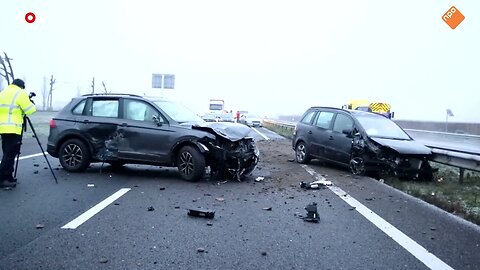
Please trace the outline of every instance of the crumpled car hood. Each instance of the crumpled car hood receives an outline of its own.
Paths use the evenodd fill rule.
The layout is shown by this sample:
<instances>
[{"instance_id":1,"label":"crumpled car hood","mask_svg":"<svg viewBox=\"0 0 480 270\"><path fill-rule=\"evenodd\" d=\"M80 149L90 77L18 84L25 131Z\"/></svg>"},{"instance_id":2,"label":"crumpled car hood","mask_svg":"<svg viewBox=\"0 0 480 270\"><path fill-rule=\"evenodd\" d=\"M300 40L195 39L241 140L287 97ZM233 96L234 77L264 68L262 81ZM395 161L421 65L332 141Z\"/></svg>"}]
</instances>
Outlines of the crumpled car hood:
<instances>
[{"instance_id":1,"label":"crumpled car hood","mask_svg":"<svg viewBox=\"0 0 480 270\"><path fill-rule=\"evenodd\" d=\"M405 154L424 155L428 155L432 154L431 149L420 143L413 140L399 140L379 138L369 138L372 140L383 146L388 147L396 151L400 154Z\"/></svg>"},{"instance_id":2,"label":"crumpled car hood","mask_svg":"<svg viewBox=\"0 0 480 270\"><path fill-rule=\"evenodd\" d=\"M193 129L201 130L216 134L233 142L238 141L246 137L250 134L251 130L250 128L242 124L237 123L225 122L205 122L207 123L202 123L198 125L193 125L192 128Z\"/></svg>"}]
</instances>

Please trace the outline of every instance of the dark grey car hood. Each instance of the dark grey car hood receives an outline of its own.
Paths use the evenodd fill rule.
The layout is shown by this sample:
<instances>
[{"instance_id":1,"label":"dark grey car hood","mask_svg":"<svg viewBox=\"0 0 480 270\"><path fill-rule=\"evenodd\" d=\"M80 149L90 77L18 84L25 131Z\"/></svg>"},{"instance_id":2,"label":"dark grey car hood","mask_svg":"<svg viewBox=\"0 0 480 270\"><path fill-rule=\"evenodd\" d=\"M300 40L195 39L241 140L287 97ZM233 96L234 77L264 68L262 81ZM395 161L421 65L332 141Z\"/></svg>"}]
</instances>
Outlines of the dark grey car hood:
<instances>
[{"instance_id":1,"label":"dark grey car hood","mask_svg":"<svg viewBox=\"0 0 480 270\"><path fill-rule=\"evenodd\" d=\"M207 122L196 125L192 125L192 129L202 130L211 133L215 134L232 141L237 141L242 139L246 137L250 134L251 130L249 127L242 124L237 123L225 122Z\"/></svg>"},{"instance_id":2,"label":"dark grey car hood","mask_svg":"<svg viewBox=\"0 0 480 270\"><path fill-rule=\"evenodd\" d=\"M396 151L400 154L407 154L424 155L428 155L432 154L431 149L422 144L417 142L413 140L399 140L379 138L374 138L370 137L372 140L383 146L388 147Z\"/></svg>"}]
</instances>

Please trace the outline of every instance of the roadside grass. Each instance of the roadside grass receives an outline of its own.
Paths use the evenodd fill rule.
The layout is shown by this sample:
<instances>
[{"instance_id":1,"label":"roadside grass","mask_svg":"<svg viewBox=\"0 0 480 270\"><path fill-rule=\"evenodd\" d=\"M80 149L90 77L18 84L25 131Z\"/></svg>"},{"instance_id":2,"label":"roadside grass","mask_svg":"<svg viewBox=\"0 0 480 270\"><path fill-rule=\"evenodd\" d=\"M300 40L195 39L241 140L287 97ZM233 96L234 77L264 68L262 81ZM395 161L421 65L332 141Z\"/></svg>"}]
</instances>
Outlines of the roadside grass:
<instances>
[{"instance_id":1,"label":"roadside grass","mask_svg":"<svg viewBox=\"0 0 480 270\"><path fill-rule=\"evenodd\" d=\"M444 210L461 217L474 223L480 226L480 173L465 170L464 179L464 183L459 183L459 169L451 166L430 162L431 166L438 170L434 175L434 181L430 182L412 181L401 181L395 177L387 177L384 179L385 183L395 188L413 196L419 198ZM265 122L264 127L285 137L292 140L294 130Z\"/></svg>"},{"instance_id":2,"label":"roadside grass","mask_svg":"<svg viewBox=\"0 0 480 270\"><path fill-rule=\"evenodd\" d=\"M47 137L49 133L49 122L57 112L39 111L37 111L37 112L29 116L29 117L36 132L39 137ZM27 126L27 131L24 135L27 139L27 137L31 138L33 136L33 132L30 127L31 126Z\"/></svg>"}]
</instances>

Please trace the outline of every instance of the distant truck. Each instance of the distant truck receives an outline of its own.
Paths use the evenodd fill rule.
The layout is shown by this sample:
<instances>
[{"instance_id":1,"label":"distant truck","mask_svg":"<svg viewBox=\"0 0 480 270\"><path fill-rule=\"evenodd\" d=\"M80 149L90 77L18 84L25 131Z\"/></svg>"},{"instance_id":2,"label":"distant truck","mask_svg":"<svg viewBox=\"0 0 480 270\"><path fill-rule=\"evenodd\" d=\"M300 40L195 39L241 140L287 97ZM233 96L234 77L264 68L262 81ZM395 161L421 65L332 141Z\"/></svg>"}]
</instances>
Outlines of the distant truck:
<instances>
[{"instance_id":1,"label":"distant truck","mask_svg":"<svg viewBox=\"0 0 480 270\"><path fill-rule=\"evenodd\" d=\"M202 117L205 121L208 121L213 122L211 121L220 122L234 122L234 118L232 112L225 110L225 104L224 100L220 99L210 99L209 104L209 112Z\"/></svg>"},{"instance_id":2,"label":"distant truck","mask_svg":"<svg viewBox=\"0 0 480 270\"><path fill-rule=\"evenodd\" d=\"M371 102L367 100L355 99L357 100L353 100L347 101L349 102L341 107L344 109L357 110L377 113L385 116L390 119L394 117L394 112L391 112L391 106L389 103L379 102Z\"/></svg>"}]
</instances>

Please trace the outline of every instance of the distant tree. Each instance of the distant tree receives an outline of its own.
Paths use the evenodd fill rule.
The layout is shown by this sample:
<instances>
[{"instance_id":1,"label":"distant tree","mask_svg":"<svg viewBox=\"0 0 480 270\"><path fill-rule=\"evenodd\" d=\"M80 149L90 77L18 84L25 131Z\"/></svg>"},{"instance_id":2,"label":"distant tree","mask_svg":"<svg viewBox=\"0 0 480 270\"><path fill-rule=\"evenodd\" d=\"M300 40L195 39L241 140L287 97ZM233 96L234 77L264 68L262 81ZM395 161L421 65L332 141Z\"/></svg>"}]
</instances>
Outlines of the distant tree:
<instances>
[{"instance_id":1,"label":"distant tree","mask_svg":"<svg viewBox=\"0 0 480 270\"><path fill-rule=\"evenodd\" d=\"M104 93L107 94L108 92L105 84L103 80L102 83L102 84L104 88Z\"/></svg>"},{"instance_id":2,"label":"distant tree","mask_svg":"<svg viewBox=\"0 0 480 270\"><path fill-rule=\"evenodd\" d=\"M4 51L4 57L0 56L0 68L1 74L0 72L1 77L5 78L7 82L7 84L10 84L14 79L14 75L12 66L10 60L14 60L10 58L9 58L7 54ZM8 64L8 69L7 67Z\"/></svg>"},{"instance_id":3,"label":"distant tree","mask_svg":"<svg viewBox=\"0 0 480 270\"><path fill-rule=\"evenodd\" d=\"M54 88L53 87L56 81L56 78L55 80L52 73L50 81L50 87L48 97L48 110L51 111L53 110L53 92Z\"/></svg>"},{"instance_id":4,"label":"distant tree","mask_svg":"<svg viewBox=\"0 0 480 270\"><path fill-rule=\"evenodd\" d=\"M44 110L44 112L47 108L48 99L49 93L47 87L47 78L45 75L43 78L43 84L41 92L42 92L42 110Z\"/></svg>"},{"instance_id":5,"label":"distant tree","mask_svg":"<svg viewBox=\"0 0 480 270\"><path fill-rule=\"evenodd\" d=\"M79 86L77 86L77 91L76 96L78 97L82 95L81 87Z\"/></svg>"}]
</instances>

